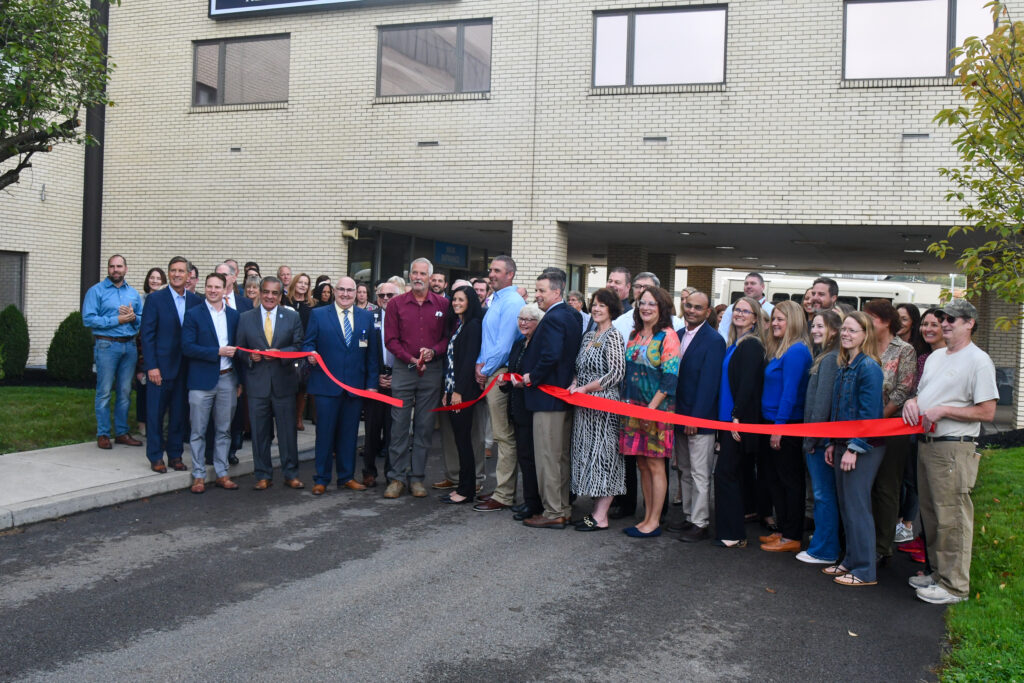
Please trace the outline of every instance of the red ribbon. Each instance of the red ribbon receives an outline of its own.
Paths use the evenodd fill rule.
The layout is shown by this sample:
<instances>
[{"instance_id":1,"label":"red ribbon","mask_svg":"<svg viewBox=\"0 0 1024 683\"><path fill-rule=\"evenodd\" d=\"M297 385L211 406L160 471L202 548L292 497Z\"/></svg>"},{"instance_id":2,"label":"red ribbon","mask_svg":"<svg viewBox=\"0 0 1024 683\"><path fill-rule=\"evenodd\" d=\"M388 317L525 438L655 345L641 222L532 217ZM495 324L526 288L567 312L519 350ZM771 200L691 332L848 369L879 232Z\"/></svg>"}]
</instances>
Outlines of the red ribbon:
<instances>
[{"instance_id":1,"label":"red ribbon","mask_svg":"<svg viewBox=\"0 0 1024 683\"><path fill-rule=\"evenodd\" d=\"M403 400L374 391L354 388L338 380L330 371L318 352L291 352L264 350L254 350L241 347L236 347L239 351L283 359L295 359L312 357L316 358L319 366L333 382L348 392L361 397L382 402L395 407L403 407Z\"/></svg>"},{"instance_id":2,"label":"red ribbon","mask_svg":"<svg viewBox=\"0 0 1024 683\"><path fill-rule=\"evenodd\" d=\"M571 405L638 419L707 429L773 435L822 438L875 438L924 433L921 425L908 425L900 418L789 424L754 424L725 422L686 416L581 393L571 393L566 389L550 385L539 385L540 390ZM499 379L522 381L522 376L511 373L505 373L494 378L478 399L436 409L440 411L458 410L469 407L486 396Z\"/></svg>"}]
</instances>

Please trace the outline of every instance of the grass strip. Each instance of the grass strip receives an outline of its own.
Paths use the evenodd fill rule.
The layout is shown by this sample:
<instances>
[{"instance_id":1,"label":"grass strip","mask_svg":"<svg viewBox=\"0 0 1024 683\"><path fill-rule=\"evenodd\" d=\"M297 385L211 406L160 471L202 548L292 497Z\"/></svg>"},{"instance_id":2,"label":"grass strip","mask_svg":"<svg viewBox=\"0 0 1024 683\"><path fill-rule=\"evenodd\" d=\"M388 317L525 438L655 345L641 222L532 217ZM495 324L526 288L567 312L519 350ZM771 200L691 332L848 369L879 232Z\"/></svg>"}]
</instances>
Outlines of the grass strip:
<instances>
[{"instance_id":1,"label":"grass strip","mask_svg":"<svg viewBox=\"0 0 1024 683\"><path fill-rule=\"evenodd\" d=\"M0 388L0 454L59 446L96 440L96 423L94 409L95 390L89 389L77 389L62 387L41 387L5 386ZM129 428L135 431L134 391L129 411ZM115 399L112 395L111 407Z\"/></svg>"}]
</instances>

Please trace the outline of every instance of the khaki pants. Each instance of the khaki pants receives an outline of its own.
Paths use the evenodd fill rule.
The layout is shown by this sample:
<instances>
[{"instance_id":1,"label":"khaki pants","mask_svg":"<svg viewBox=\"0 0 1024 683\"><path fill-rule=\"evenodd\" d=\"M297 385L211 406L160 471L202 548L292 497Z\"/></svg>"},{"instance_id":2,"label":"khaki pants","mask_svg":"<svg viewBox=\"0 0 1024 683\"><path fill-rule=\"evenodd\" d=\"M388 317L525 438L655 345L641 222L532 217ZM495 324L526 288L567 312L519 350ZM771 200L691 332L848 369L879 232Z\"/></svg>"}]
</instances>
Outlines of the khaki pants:
<instances>
[{"instance_id":1,"label":"khaki pants","mask_svg":"<svg viewBox=\"0 0 1024 683\"><path fill-rule=\"evenodd\" d=\"M674 441L674 454L677 466L681 473L682 488L681 495L684 518L696 525L703 528L710 524L710 496L712 476L715 463L715 433L688 435L676 433Z\"/></svg>"},{"instance_id":2,"label":"khaki pants","mask_svg":"<svg viewBox=\"0 0 1024 683\"><path fill-rule=\"evenodd\" d=\"M491 429L497 450L496 469L496 486L492 495L497 502L507 505L515 504L516 486L519 471L514 432L508 416L508 394L495 386L485 399L490 418ZM486 380L485 387L499 374L507 372L507 368L501 367Z\"/></svg>"},{"instance_id":3,"label":"khaki pants","mask_svg":"<svg viewBox=\"0 0 1024 683\"><path fill-rule=\"evenodd\" d=\"M920 501L920 514L926 535L928 560L934 571L933 577L939 585L958 597L967 597L970 587L969 574L971 561L974 511L970 493L976 481L980 457L975 451L975 445L971 443L949 442L923 442L919 443L918 482Z\"/></svg>"},{"instance_id":4,"label":"khaki pants","mask_svg":"<svg viewBox=\"0 0 1024 683\"><path fill-rule=\"evenodd\" d=\"M572 413L568 411L543 411L533 413L534 453L539 492L544 507L543 516L549 519L562 517L568 520L571 516L570 492L571 462L569 449L572 419Z\"/></svg>"}]
</instances>

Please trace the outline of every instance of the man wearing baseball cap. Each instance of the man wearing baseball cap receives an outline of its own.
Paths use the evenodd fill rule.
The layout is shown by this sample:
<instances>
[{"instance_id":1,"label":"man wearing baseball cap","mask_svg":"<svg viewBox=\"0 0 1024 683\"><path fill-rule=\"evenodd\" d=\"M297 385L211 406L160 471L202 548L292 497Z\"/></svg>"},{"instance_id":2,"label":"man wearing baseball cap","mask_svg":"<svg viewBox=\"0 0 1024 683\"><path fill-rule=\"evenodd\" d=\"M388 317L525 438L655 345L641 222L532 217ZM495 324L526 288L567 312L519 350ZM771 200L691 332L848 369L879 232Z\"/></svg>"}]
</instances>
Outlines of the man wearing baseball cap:
<instances>
[{"instance_id":1,"label":"man wearing baseball cap","mask_svg":"<svg viewBox=\"0 0 1024 683\"><path fill-rule=\"evenodd\" d=\"M903 418L909 424L916 424L920 416L925 432L919 442L918 461L920 512L927 540L927 554L933 573L928 576L912 576L909 581L919 599L936 604L956 603L968 599L973 529L973 505L969 495L976 481L980 456L975 451L981 423L993 421L998 395L994 364L988 355L972 343L971 336L977 324L977 309L967 301L954 301L941 308L940 322L947 350L936 350L928 356L918 388L918 395L904 403Z\"/></svg>"}]
</instances>

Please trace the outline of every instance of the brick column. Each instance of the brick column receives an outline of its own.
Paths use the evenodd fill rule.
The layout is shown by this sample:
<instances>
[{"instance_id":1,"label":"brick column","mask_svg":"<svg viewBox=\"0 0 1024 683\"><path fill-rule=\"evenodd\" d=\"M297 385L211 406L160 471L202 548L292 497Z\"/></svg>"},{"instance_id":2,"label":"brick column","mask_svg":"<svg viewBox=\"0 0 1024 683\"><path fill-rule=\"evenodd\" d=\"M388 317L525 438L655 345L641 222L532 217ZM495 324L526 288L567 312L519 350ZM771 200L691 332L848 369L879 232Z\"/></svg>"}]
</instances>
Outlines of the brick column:
<instances>
[{"instance_id":1,"label":"brick column","mask_svg":"<svg viewBox=\"0 0 1024 683\"><path fill-rule=\"evenodd\" d=\"M568 236L566 228L556 221L546 222L514 221L512 233L512 256L517 265L517 274L515 284L525 286L531 293L536 278L540 275L544 268L555 267L563 269L567 268L567 248Z\"/></svg>"},{"instance_id":2,"label":"brick column","mask_svg":"<svg viewBox=\"0 0 1024 683\"><path fill-rule=\"evenodd\" d=\"M623 266L629 269L632 277L638 273L649 270L648 265L648 251L646 246L635 244L609 244L607 251L607 267L609 271L613 268Z\"/></svg>"},{"instance_id":3,"label":"brick column","mask_svg":"<svg viewBox=\"0 0 1024 683\"><path fill-rule=\"evenodd\" d=\"M1021 390L1022 375L1024 375L1024 325L1018 325L1005 332L996 328L995 321L1000 317L1014 318L1022 311L1020 306L1001 300L992 292L985 292L979 299L972 301L979 313L976 330L972 338L975 344L988 353L997 368L1009 368L1014 374L1014 394L1010 417L1011 425L1015 430L1024 427L1024 394ZM1000 413L1005 412L1005 407L1000 406Z\"/></svg>"},{"instance_id":4,"label":"brick column","mask_svg":"<svg viewBox=\"0 0 1024 683\"><path fill-rule=\"evenodd\" d=\"M647 270L654 273L658 278L662 287L670 293L674 295L675 287L675 273L676 267L675 263L676 259L675 254L671 253L652 253L648 255Z\"/></svg>"},{"instance_id":5,"label":"brick column","mask_svg":"<svg viewBox=\"0 0 1024 683\"><path fill-rule=\"evenodd\" d=\"M687 266L687 287L693 287L708 294L709 300L714 301L713 282L714 268L706 266Z\"/></svg>"}]
</instances>

